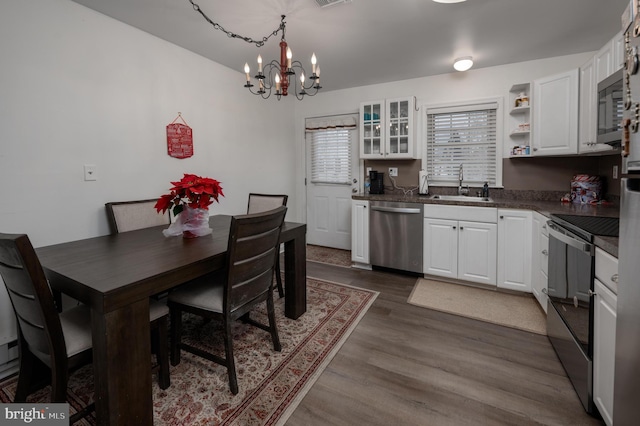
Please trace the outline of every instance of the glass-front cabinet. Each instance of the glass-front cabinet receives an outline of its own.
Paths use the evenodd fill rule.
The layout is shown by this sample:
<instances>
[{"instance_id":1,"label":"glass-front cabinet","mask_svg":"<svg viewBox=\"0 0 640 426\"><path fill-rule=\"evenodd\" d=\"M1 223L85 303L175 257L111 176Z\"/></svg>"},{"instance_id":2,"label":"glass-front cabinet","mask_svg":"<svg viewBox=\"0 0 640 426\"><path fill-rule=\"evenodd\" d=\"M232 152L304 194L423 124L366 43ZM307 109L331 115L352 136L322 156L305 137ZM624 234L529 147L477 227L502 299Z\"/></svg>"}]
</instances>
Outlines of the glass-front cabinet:
<instances>
[{"instance_id":1,"label":"glass-front cabinet","mask_svg":"<svg viewBox=\"0 0 640 426\"><path fill-rule=\"evenodd\" d=\"M387 100L386 105L388 115L387 142L387 147L386 156L392 158L413 158L413 149L412 144L414 136L413 127L413 98L403 98L397 99Z\"/></svg>"},{"instance_id":2,"label":"glass-front cabinet","mask_svg":"<svg viewBox=\"0 0 640 426\"><path fill-rule=\"evenodd\" d=\"M410 97L367 102L360 104L360 157L366 159L415 159L415 142L414 109L415 97Z\"/></svg>"},{"instance_id":3,"label":"glass-front cabinet","mask_svg":"<svg viewBox=\"0 0 640 426\"><path fill-rule=\"evenodd\" d=\"M384 139L385 133L383 127L384 108L385 106L384 101L371 101L373 102L362 103L360 107L360 158L371 158L378 159L385 156L385 146Z\"/></svg>"}]
</instances>

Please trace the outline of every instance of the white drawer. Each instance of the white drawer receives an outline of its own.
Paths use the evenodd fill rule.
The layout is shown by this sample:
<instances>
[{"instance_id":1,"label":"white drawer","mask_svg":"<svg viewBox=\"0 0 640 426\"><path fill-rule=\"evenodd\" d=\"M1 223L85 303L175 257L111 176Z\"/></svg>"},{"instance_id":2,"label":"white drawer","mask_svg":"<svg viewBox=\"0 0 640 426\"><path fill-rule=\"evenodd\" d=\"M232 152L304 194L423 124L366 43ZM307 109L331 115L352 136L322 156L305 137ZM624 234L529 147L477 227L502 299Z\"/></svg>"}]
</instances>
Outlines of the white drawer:
<instances>
[{"instance_id":1,"label":"white drawer","mask_svg":"<svg viewBox=\"0 0 640 426\"><path fill-rule=\"evenodd\" d=\"M618 259L608 253L597 247L596 246L595 263L595 274L598 279L615 294L617 295L618 283Z\"/></svg>"},{"instance_id":2,"label":"white drawer","mask_svg":"<svg viewBox=\"0 0 640 426\"><path fill-rule=\"evenodd\" d=\"M430 218L467 221L493 223L497 223L497 209L490 207L457 206L449 205L433 205L425 204L424 211L424 218Z\"/></svg>"}]
</instances>

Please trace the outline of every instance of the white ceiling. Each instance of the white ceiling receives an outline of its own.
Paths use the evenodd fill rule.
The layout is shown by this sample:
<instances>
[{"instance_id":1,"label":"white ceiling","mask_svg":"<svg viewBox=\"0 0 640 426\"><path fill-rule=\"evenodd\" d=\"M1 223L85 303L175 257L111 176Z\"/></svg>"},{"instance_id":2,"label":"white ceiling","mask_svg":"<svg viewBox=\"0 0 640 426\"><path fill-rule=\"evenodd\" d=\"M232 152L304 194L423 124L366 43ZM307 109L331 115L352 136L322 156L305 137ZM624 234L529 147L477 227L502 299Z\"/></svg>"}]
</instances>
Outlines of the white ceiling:
<instances>
[{"instance_id":1,"label":"white ceiling","mask_svg":"<svg viewBox=\"0 0 640 426\"><path fill-rule=\"evenodd\" d=\"M326 91L453 72L452 63L456 57L473 55L476 68L598 50L620 30L622 13L630 0L471 0L455 4L442 4L427 0L358 0L321 8L312 0L193 0L215 22L232 32L257 39L268 35L279 26L281 14L287 15L286 38L296 60L300 60L309 72L311 52L316 52L322 72L322 85ZM246 61L256 70L255 59L260 52L266 62L279 58L279 35L273 37L260 49L239 39L230 38L207 22L193 8L189 0L72 0L79 3L241 72Z\"/></svg>"}]
</instances>

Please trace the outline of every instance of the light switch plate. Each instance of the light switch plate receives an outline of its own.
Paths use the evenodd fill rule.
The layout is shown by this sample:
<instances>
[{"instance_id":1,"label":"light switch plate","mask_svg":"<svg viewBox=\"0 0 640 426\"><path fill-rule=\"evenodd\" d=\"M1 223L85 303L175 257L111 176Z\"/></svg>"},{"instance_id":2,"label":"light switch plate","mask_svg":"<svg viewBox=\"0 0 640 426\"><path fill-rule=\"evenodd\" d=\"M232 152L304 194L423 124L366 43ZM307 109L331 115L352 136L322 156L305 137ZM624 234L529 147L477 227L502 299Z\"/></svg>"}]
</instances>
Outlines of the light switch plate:
<instances>
[{"instance_id":1,"label":"light switch plate","mask_svg":"<svg viewBox=\"0 0 640 426\"><path fill-rule=\"evenodd\" d=\"M390 167L389 170L389 176L393 177L397 177L398 175L398 168L396 167Z\"/></svg>"},{"instance_id":2,"label":"light switch plate","mask_svg":"<svg viewBox=\"0 0 640 426\"><path fill-rule=\"evenodd\" d=\"M87 181L96 181L97 179L97 172L96 174L97 169L96 165L84 165L84 180Z\"/></svg>"}]
</instances>

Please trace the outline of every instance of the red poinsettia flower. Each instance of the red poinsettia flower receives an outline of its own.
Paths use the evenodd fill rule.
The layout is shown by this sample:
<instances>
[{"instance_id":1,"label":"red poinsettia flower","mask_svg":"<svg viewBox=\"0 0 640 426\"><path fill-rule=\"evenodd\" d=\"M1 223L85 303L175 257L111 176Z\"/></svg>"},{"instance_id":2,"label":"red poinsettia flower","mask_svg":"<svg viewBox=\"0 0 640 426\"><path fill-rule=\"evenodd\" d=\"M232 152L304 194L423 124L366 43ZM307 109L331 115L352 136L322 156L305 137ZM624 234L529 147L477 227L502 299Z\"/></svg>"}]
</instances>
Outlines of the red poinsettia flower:
<instances>
[{"instance_id":1,"label":"red poinsettia flower","mask_svg":"<svg viewBox=\"0 0 640 426\"><path fill-rule=\"evenodd\" d=\"M222 188L219 181L210 178L197 176L192 174L184 174L184 176L179 182L170 182L173 186L170 190L169 194L162 195L158 200L155 207L158 212L162 211L164 213L170 208L175 216L181 212L186 204L192 208L206 208L214 202L218 202L218 196L224 196Z\"/></svg>"}]
</instances>

